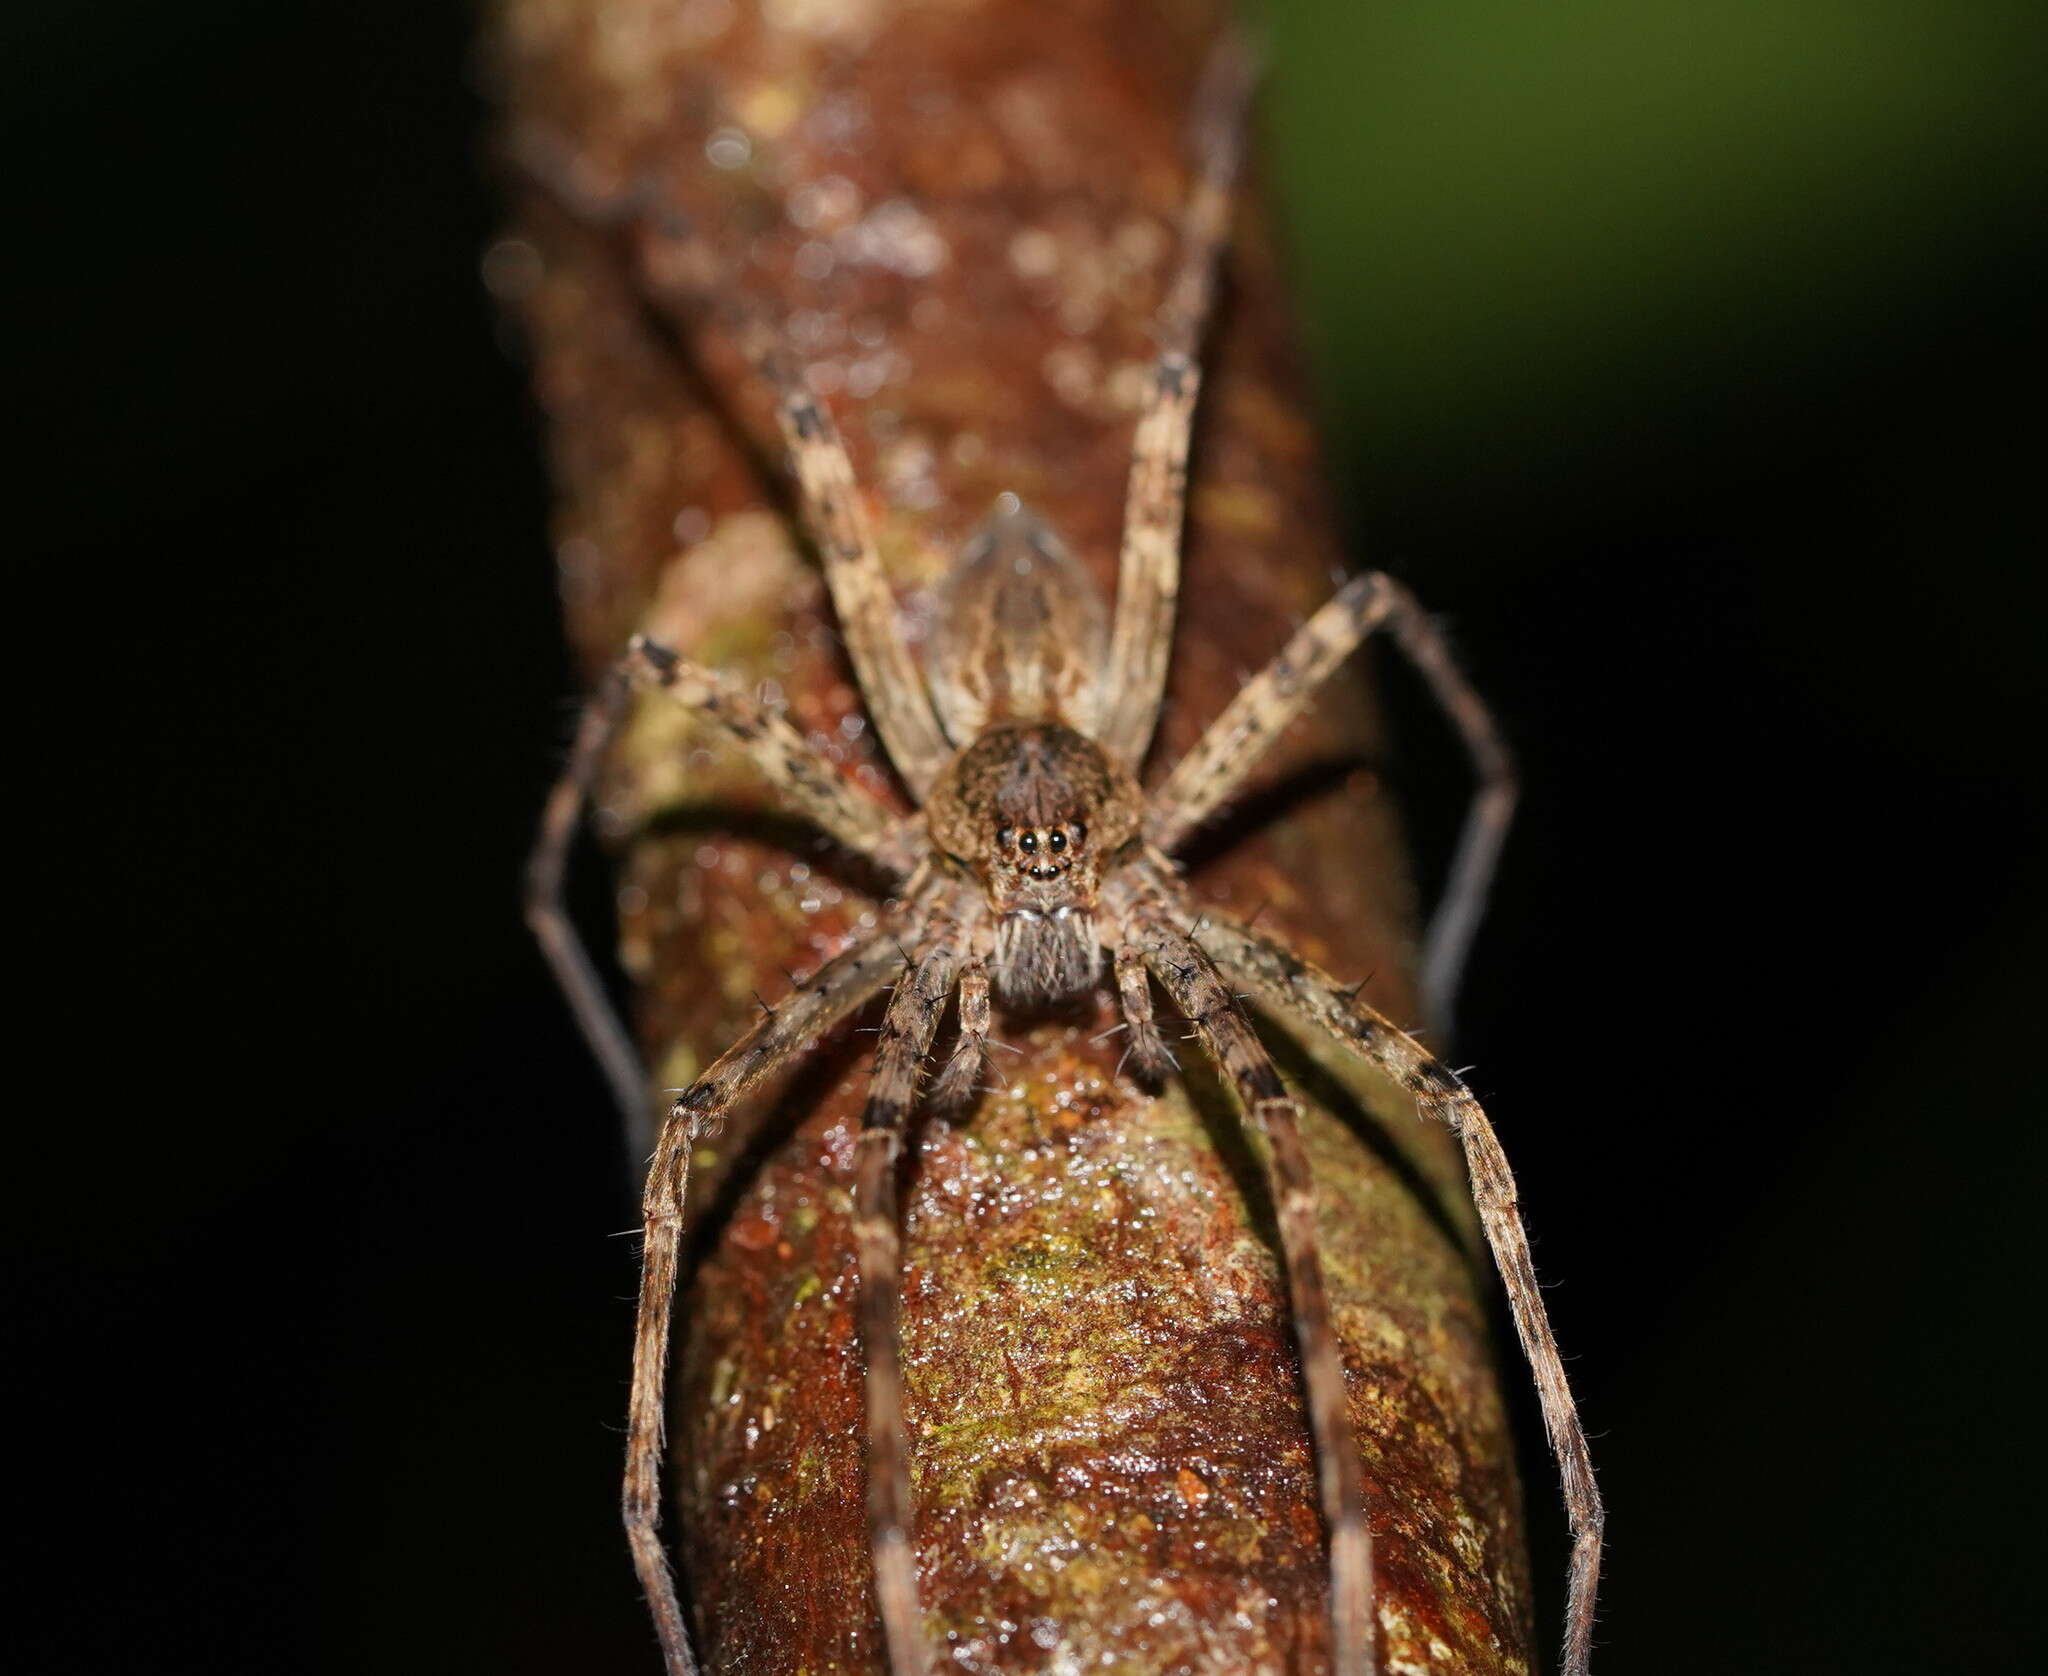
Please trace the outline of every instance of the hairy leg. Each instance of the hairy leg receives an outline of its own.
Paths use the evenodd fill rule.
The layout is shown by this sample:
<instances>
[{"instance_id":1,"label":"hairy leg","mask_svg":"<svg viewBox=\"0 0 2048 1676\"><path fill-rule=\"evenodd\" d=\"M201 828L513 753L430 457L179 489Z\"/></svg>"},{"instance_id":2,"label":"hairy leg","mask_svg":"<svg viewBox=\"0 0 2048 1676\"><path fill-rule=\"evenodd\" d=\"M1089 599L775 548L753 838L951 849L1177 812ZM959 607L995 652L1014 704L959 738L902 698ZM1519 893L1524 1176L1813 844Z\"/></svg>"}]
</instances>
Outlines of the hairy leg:
<instances>
[{"instance_id":1,"label":"hairy leg","mask_svg":"<svg viewBox=\"0 0 2048 1676\"><path fill-rule=\"evenodd\" d=\"M1272 939L1210 912L1201 933L1202 943L1225 974L1277 1011L1313 1026L1352 1050L1411 1093L1424 1113L1451 1128L1462 1144L1475 1205L1508 1296L1514 1323L1535 1380L1549 1440L1558 1464L1573 1541L1561 1676L1585 1676L1590 1655L1604 1518L1586 1441L1535 1274L1512 1175L1489 1119L1457 1075L1326 974Z\"/></svg>"},{"instance_id":2,"label":"hairy leg","mask_svg":"<svg viewBox=\"0 0 2048 1676\"><path fill-rule=\"evenodd\" d=\"M1135 774L1150 743L1163 694L1177 602L1188 451L1200 383L1199 342L1211 308L1216 265L1228 231L1230 196L1241 152L1241 136L1256 69L1243 39L1232 33L1215 49L1196 95L1192 123L1195 148L1195 180L1183 212L1178 263L1155 327L1160 347L1149 394L1134 440L1109 659L1101 691L1099 739Z\"/></svg>"},{"instance_id":3,"label":"hairy leg","mask_svg":"<svg viewBox=\"0 0 2048 1676\"><path fill-rule=\"evenodd\" d=\"M748 754L784 801L896 881L908 876L918 848L891 814L809 746L789 724L728 681L639 636L624 657L606 675L585 708L567 764L547 799L525 878L525 916L620 1107L633 1156L644 1159L654 1144L653 1103L646 1070L563 906L563 885L568 855L586 803L639 681L658 687L709 722Z\"/></svg>"},{"instance_id":4,"label":"hairy leg","mask_svg":"<svg viewBox=\"0 0 2048 1676\"><path fill-rule=\"evenodd\" d=\"M635 1160L647 1157L655 1143L654 1105L647 1072L566 910L562 893L569 854L594 782L631 700L631 681L622 666L614 666L585 706L566 766L548 796L525 874L524 915L587 1043L605 1075L622 1116L629 1153Z\"/></svg>"},{"instance_id":5,"label":"hairy leg","mask_svg":"<svg viewBox=\"0 0 2048 1676\"><path fill-rule=\"evenodd\" d=\"M895 603L858 489L850 458L825 406L814 397L782 338L689 219L673 209L658 177L648 176L626 188L599 183L587 163L558 137L530 124L512 136L513 162L576 218L596 227L635 231L643 241L642 273L651 289L696 314L722 322L775 395L778 424L798 480L805 518L824 565L828 586L868 712L887 752L919 802L951 751L897 623Z\"/></svg>"},{"instance_id":6,"label":"hairy leg","mask_svg":"<svg viewBox=\"0 0 2048 1676\"><path fill-rule=\"evenodd\" d=\"M1377 1669L1372 1543L1364 1512L1361 1464L1350 1426L1342 1361L1331 1325L1315 1222L1312 1175L1299 1132L1297 1102L1287 1092L1242 1008L1203 949L1159 912L1131 928L1153 970L1233 1085L1248 1117L1270 1141L1272 1189L1286 1265L1323 1509L1329 1531L1334 1670L1341 1676L1372 1676Z\"/></svg>"},{"instance_id":7,"label":"hairy leg","mask_svg":"<svg viewBox=\"0 0 2048 1676\"><path fill-rule=\"evenodd\" d=\"M1457 667L1441 635L1406 588L1379 572L1354 577L1301 627L1278 655L1239 693L1170 774L1153 800L1146 837L1170 853L1243 786L1247 777L1322 686L1371 633L1383 626L1424 678L1465 741L1480 782L1465 822L1444 895L1427 932L1421 975L1425 1011L1433 1029L1446 1029L1464 961L1483 908L1517 795L1514 765L1491 713Z\"/></svg>"},{"instance_id":8,"label":"hairy leg","mask_svg":"<svg viewBox=\"0 0 2048 1676\"><path fill-rule=\"evenodd\" d=\"M625 662L639 676L715 726L748 754L781 798L853 852L869 860L895 882L906 878L922 850L886 808L811 746L784 717L761 704L726 677L683 658L643 636L635 636Z\"/></svg>"},{"instance_id":9,"label":"hairy leg","mask_svg":"<svg viewBox=\"0 0 2048 1676\"><path fill-rule=\"evenodd\" d=\"M1177 1060L1161 1033L1154 1016L1149 973L1142 948L1127 941L1114 950L1114 969L1121 1011L1129 1037L1126 1057L1134 1064L1141 1080L1156 1087L1178 1068Z\"/></svg>"},{"instance_id":10,"label":"hairy leg","mask_svg":"<svg viewBox=\"0 0 2048 1676\"><path fill-rule=\"evenodd\" d=\"M1388 632L1423 679L1464 740L1477 779L1443 891L1426 929L1419 976L1424 1015L1433 1030L1448 1038L1467 953L1482 916L1519 793L1516 766L1491 709L1465 677L1440 630L1406 588L1388 578Z\"/></svg>"},{"instance_id":11,"label":"hairy leg","mask_svg":"<svg viewBox=\"0 0 2048 1676\"><path fill-rule=\"evenodd\" d=\"M828 586L867 709L884 747L920 804L954 749L941 730L925 681L912 660L898 624L896 602L880 558L847 451L825 405L815 397L768 329L757 321L743 328L740 339L760 373L776 388L778 421L800 483L807 524L824 564Z\"/></svg>"},{"instance_id":12,"label":"hairy leg","mask_svg":"<svg viewBox=\"0 0 2048 1676\"><path fill-rule=\"evenodd\" d=\"M928 1050L959 966L956 926L941 926L936 941L903 972L883 1021L857 1159L855 1232L859 1259L861 1332L866 1364L869 1529L876 1587L892 1676L929 1676L935 1666L917 1601L907 1427L904 1420L899 1333L901 1239L898 1226L897 1169L905 1128L916 1099L919 1068Z\"/></svg>"},{"instance_id":13,"label":"hairy leg","mask_svg":"<svg viewBox=\"0 0 2048 1676\"><path fill-rule=\"evenodd\" d=\"M969 1102L978 1086L981 1069L985 1061L991 1021L991 983L984 952L976 952L963 963L958 980L959 1039L942 1072L933 1085L929 1098L932 1106L939 1111L958 1111Z\"/></svg>"},{"instance_id":14,"label":"hairy leg","mask_svg":"<svg viewBox=\"0 0 2048 1676\"><path fill-rule=\"evenodd\" d=\"M669 1676L694 1676L697 1668L671 1570L658 1534L670 1324L683 1232L691 1155L699 1139L714 1132L737 1101L761 1080L812 1046L835 1024L878 992L901 963L893 938L884 934L855 946L820 968L723 1055L673 1104L655 1151L644 1190L642 1275L634 1352L622 1512L636 1571L653 1616Z\"/></svg>"}]
</instances>

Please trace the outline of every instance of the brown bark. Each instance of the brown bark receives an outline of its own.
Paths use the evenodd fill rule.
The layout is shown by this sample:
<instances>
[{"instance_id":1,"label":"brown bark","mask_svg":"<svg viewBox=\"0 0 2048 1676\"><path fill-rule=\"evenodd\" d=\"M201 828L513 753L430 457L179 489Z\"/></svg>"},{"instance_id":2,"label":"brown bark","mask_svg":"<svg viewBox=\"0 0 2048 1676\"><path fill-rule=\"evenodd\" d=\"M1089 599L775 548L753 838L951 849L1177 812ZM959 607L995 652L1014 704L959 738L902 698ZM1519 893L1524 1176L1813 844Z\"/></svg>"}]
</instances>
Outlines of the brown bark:
<instances>
[{"instance_id":1,"label":"brown bark","mask_svg":"<svg viewBox=\"0 0 2048 1676\"><path fill-rule=\"evenodd\" d=\"M847 432L914 633L954 549L1000 491L1013 490L1051 519L1110 589L1131 429L1187 169L1180 117L1219 15L1206 0L500 0L494 27L508 110L551 127L616 186L655 171L789 333ZM1325 1548L1269 1213L1236 1113L1208 1075L1152 1101L1121 1076L1109 1009L1061 1024L999 1024L998 1088L961 1124L926 1122L906 1195L905 1345L924 1607L963 1671L1325 1670ZM880 1643L868 1590L849 1188L866 1055L856 1033L829 1044L773 1103L711 1146L673 1410L675 1540L710 1669L727 1673L874 1670ZM523 192L517 236L493 260L529 327L560 489L557 531L570 633L593 673L643 624L699 658L769 684L856 775L898 796L870 747L815 570L794 541L766 403L722 334L642 307L628 248ZM1450 1138L1418 1122L1409 1098L1320 1050L1298 1053L1328 1266L1370 1496L1387 1669L1486 1672L1528 1669L1529 1617L1516 1485L1479 1291L1488 1275ZM681 1086L799 973L839 947L872 904L832 854L768 812L742 761L709 749L673 707L649 701L624 736L604 807L623 849L624 955L642 990L640 1034L663 1085ZM1155 769L1174 760L1340 573L1270 242L1241 215L1196 443L1184 604ZM1371 768L1351 766L1208 846L1197 888L1293 938L1397 1018L1413 1017L1411 903L1395 817ZM1377 726L1357 678L1337 682L1273 772L1373 760Z\"/></svg>"}]
</instances>

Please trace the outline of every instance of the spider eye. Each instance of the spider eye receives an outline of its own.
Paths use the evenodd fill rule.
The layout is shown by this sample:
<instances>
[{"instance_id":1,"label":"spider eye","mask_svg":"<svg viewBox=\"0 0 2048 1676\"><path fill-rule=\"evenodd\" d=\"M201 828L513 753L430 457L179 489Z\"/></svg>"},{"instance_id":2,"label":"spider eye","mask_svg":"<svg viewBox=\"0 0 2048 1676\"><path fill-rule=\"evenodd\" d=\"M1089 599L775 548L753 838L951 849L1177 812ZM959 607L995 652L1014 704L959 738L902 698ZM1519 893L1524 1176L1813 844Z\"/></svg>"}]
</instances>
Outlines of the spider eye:
<instances>
[{"instance_id":1,"label":"spider eye","mask_svg":"<svg viewBox=\"0 0 2048 1676\"><path fill-rule=\"evenodd\" d=\"M1011 845L1013 837L1013 828L1006 824L998 826L995 834L998 845L1002 848L1007 850Z\"/></svg>"},{"instance_id":2,"label":"spider eye","mask_svg":"<svg viewBox=\"0 0 2048 1676\"><path fill-rule=\"evenodd\" d=\"M1056 854L1066 849L1067 841L1065 832L1059 829L1054 829L1049 834L1048 841L1050 849Z\"/></svg>"},{"instance_id":3,"label":"spider eye","mask_svg":"<svg viewBox=\"0 0 2048 1676\"><path fill-rule=\"evenodd\" d=\"M1077 846L1084 844L1087 836L1087 829L1084 823L1076 822L1071 827L1073 843Z\"/></svg>"},{"instance_id":4,"label":"spider eye","mask_svg":"<svg viewBox=\"0 0 2048 1676\"><path fill-rule=\"evenodd\" d=\"M1038 847L1038 841L1035 833L1027 830L1021 837L1019 841L1020 848L1027 854L1035 853Z\"/></svg>"}]
</instances>

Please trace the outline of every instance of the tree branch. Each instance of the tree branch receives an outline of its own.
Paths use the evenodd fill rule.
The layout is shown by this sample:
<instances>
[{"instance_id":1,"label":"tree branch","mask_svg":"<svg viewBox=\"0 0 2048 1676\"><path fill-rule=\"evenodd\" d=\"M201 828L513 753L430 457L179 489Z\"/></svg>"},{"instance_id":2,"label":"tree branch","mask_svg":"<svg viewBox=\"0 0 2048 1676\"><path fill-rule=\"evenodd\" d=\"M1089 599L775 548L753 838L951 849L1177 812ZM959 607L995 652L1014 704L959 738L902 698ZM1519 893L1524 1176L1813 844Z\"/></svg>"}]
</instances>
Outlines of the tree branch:
<instances>
[{"instance_id":1,"label":"tree branch","mask_svg":"<svg viewBox=\"0 0 2048 1676\"><path fill-rule=\"evenodd\" d=\"M978 8L877 0L768 6L713 0L499 0L494 29L509 121L567 142L597 195L648 188L704 231L753 300L781 321L849 438L908 623L922 625L952 552L1001 491L1019 494L1111 585L1131 432L1189 163L1182 113L1220 14L1198 0L995 0ZM1318 1671L1327 1667L1325 1549L1269 1210L1230 1101L1203 1076L1153 1102L1120 1077L1108 1009L1035 1027L997 1019L996 1086L959 1127L927 1122L907 1193L905 1348L925 1610L971 1670ZM811 562L793 538L769 405L721 324L643 302L650 250L526 185L496 266L530 333L559 487L558 546L570 633L593 673L639 628L772 693L853 772L888 791ZM866 1053L853 1034L718 1146L707 1169L673 1429L678 1551L712 1671L878 1668L865 1536L849 1188ZM1527 1590L1516 1481L1482 1300L1489 1279L1452 1141L1356 1068L1297 1054L1332 1290L1371 1501L1386 1667L1479 1673L1530 1668ZM642 706L622 739L604 803L624 846L624 958L642 988L640 1035L664 1085L684 1085L755 1013L843 943L873 905L831 851L759 819L747 773L660 703ZM1185 590L1155 779L1341 574L1271 245L1241 212L1195 451ZM1375 1006L1412 1019L1413 906L1394 813L1371 769L1381 740L1355 671L1295 730L1260 815L1207 846L1196 888L1366 983Z\"/></svg>"}]
</instances>

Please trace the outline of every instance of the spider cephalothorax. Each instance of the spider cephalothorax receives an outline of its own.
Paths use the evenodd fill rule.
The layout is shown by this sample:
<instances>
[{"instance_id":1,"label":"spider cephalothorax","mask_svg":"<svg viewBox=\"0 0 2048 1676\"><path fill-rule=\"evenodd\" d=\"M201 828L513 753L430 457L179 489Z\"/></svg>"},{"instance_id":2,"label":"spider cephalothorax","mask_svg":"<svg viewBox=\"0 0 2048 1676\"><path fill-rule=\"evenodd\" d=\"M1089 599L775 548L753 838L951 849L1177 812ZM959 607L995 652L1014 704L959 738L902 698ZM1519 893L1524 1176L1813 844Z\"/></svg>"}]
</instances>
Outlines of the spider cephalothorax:
<instances>
[{"instance_id":1,"label":"spider cephalothorax","mask_svg":"<svg viewBox=\"0 0 2048 1676\"><path fill-rule=\"evenodd\" d=\"M1035 1006L1068 998L1096 986L1103 952L1096 914L1100 882L1138 832L1139 788L1094 741L1062 723L996 723L943 769L927 803L932 841L948 857L966 866L984 888L995 928L992 974L998 995L1013 1005Z\"/></svg>"},{"instance_id":2,"label":"spider cephalothorax","mask_svg":"<svg viewBox=\"0 0 2048 1676\"><path fill-rule=\"evenodd\" d=\"M643 1195L644 1275L628 1430L625 1524L672 1676L695 1676L689 1633L657 1527L667 1345L693 1150L750 1091L888 988L857 1156L855 1205L868 1420L870 1549L892 1676L927 1676L939 1666L922 1620L898 1334L897 1160L918 1101L964 1107L974 1096L991 1033L992 999L1031 1008L1113 983L1134 1067L1150 1081L1175 1063L1153 1015L1155 982L1263 1131L1330 1547L1332 1646L1337 1676L1368 1676L1377 1666L1372 1543L1340 1356L1324 1291L1308 1158L1298 1128L1298 1106L1243 1008L1246 997L1375 1066L1460 1137L1479 1216L1503 1279L1560 1463L1574 1538L1564 1676L1585 1676L1602 1515L1582 1434L1522 1232L1512 1179L1486 1115L1457 1076L1402 1031L1285 944L1196 899L1169 858L1249 777L1325 678L1381 626L1432 685L1471 749L1483 782L1424 956L1423 985L1440 1013L1469 939L1513 798L1511 770L1490 718L1407 591L1378 573L1355 577L1302 626L1146 798L1135 782L1160 710L1173 625L1190 426L1200 377L1194 354L1226 221L1238 112L1248 87L1243 53L1225 46L1199 96L1200 163L1158 329L1162 350L1137 429L1112 621L1090 578L1045 526L1006 495L954 568L922 670L912 659L843 443L768 326L741 313L743 347L778 395L778 416L854 670L877 735L923 814L904 819L867 794L780 715L719 674L638 639L586 714L569 770L550 801L531 871L530 917L632 1121L645 1121L647 1078L560 906L561 871L581 809L636 685L663 689L746 752L789 804L870 864L898 892L873 930L802 980L669 1106ZM636 206L588 202L575 170L559 171L564 199L602 223L642 214ZM957 1007L958 1039L940 1076L922 1081L942 1016ZM688 230L657 216L642 228L651 240L690 243ZM716 272L715 259L652 263L659 273Z\"/></svg>"}]
</instances>

